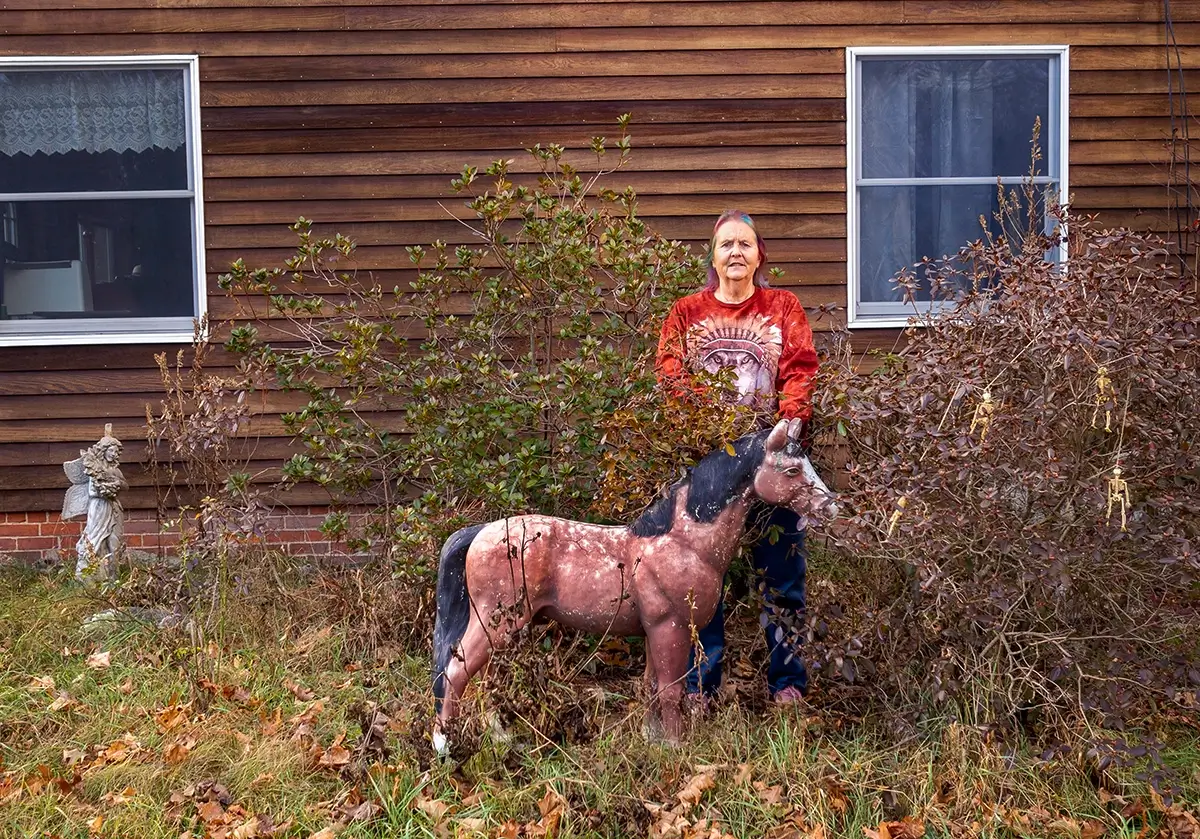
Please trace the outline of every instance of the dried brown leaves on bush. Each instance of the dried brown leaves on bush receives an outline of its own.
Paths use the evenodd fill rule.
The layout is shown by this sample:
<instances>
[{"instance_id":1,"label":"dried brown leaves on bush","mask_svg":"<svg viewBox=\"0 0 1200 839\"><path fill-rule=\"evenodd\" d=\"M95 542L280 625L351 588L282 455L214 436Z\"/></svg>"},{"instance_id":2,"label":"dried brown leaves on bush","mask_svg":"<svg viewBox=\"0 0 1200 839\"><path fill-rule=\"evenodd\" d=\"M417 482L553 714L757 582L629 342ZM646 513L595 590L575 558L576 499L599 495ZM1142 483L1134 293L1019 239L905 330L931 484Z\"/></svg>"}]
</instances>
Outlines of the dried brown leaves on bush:
<instances>
[{"instance_id":1,"label":"dried brown leaves on bush","mask_svg":"<svg viewBox=\"0 0 1200 839\"><path fill-rule=\"evenodd\" d=\"M1200 493L1200 320L1195 279L1176 276L1162 241L1059 212L1055 234L1046 235L1030 223L1022 235L986 237L946 260L924 263L898 277L897 285L910 302L926 289L936 303L907 333L907 347L868 375L857 371L846 353L826 362L818 412L849 449L848 517L838 539L879 584L862 639L879 664L890 698L909 707L954 698L987 719L1035 708L1101 713L1101 721L1116 726L1153 700L1195 710L1200 677L1194 622L1200 604L1197 506ZM1014 199L1006 196L1005 230L1014 229ZM1066 260L1049 260L1065 228Z\"/></svg>"},{"instance_id":2,"label":"dried brown leaves on bush","mask_svg":"<svg viewBox=\"0 0 1200 839\"><path fill-rule=\"evenodd\" d=\"M761 427L763 420L751 407L737 404L736 389L729 376L711 376L703 373L696 377L699 387L688 392L673 393L657 388L636 394L599 424L603 432L600 465L601 476L591 512L602 521L631 521L658 498L663 490L706 455L719 448L731 446L734 440Z\"/></svg>"}]
</instances>

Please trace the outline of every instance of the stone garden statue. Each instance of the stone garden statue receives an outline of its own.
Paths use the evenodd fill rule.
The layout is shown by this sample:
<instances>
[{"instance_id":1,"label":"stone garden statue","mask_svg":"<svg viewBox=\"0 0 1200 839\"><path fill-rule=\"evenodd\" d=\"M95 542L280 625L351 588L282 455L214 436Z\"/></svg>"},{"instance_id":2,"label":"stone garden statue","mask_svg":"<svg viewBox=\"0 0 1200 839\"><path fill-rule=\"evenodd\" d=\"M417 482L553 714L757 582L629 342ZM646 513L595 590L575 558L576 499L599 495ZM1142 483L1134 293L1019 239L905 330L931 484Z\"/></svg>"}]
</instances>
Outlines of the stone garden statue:
<instances>
[{"instance_id":1,"label":"stone garden statue","mask_svg":"<svg viewBox=\"0 0 1200 839\"><path fill-rule=\"evenodd\" d=\"M72 485L66 492L62 513L63 521L86 515L86 524L77 545L76 578L80 580L98 580L110 578L114 574L116 561L123 544L123 509L117 495L128 486L119 467L122 443L112 435L112 427L111 423L105 425L104 436L89 449L80 451L80 457L63 464L64 470Z\"/></svg>"}]
</instances>

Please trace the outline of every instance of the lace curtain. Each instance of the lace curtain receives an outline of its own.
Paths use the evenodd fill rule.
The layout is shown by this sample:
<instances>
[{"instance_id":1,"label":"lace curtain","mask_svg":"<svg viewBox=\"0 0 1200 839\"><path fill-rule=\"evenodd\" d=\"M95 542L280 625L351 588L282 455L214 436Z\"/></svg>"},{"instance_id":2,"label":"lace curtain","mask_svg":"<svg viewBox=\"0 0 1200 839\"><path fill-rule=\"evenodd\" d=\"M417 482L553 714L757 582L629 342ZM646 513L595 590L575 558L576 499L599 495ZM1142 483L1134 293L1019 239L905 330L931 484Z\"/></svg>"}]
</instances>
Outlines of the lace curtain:
<instances>
[{"instance_id":1,"label":"lace curtain","mask_svg":"<svg viewBox=\"0 0 1200 839\"><path fill-rule=\"evenodd\" d=\"M126 70L32 71L0 73L0 155L47 153L125 151L140 152L152 147L172 149L185 145L184 82L182 71L167 69L134 69Z\"/></svg>"}]
</instances>

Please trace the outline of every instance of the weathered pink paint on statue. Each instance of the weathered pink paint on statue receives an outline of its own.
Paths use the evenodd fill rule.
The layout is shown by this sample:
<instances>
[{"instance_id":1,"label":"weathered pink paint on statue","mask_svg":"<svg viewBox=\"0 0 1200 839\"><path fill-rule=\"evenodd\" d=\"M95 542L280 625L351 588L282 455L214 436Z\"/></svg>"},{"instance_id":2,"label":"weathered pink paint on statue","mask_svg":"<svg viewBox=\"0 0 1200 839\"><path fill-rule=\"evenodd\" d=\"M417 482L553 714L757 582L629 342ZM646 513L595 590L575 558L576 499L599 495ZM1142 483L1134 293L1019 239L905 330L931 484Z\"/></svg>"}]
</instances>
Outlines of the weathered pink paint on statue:
<instances>
[{"instance_id":1,"label":"weathered pink paint on statue","mask_svg":"<svg viewBox=\"0 0 1200 839\"><path fill-rule=\"evenodd\" d=\"M654 702L668 739L676 741L682 733L681 699L691 644L691 626L703 627L714 615L724 575L733 558L752 500L788 507L803 516L836 514L835 498L800 450L801 420L782 420L772 429L738 439L732 455L723 449L711 453L638 520L627 526L599 526L538 515L518 516L458 531L443 546L439 568L433 678L439 713L433 741L440 753L447 748L443 725L457 715L461 698L469 680L532 619L544 617L589 632L647 636L647 684L655 690Z\"/></svg>"}]
</instances>

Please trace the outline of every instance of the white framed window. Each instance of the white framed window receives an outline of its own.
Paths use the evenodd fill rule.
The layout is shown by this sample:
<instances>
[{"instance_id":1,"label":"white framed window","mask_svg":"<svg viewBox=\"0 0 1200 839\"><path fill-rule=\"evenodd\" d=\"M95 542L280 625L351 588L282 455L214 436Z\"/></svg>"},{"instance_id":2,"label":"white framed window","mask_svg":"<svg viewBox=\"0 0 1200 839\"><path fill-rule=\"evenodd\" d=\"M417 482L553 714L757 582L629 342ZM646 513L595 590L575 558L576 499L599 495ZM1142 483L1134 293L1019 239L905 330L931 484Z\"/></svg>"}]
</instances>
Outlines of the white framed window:
<instances>
[{"instance_id":1,"label":"white framed window","mask_svg":"<svg viewBox=\"0 0 1200 839\"><path fill-rule=\"evenodd\" d=\"M1028 177L1035 120L1040 120L1042 157L1035 183L1064 203L1067 193L1068 91L1068 46L974 46L970 47L847 47L847 206L848 322L851 327L903 327L914 313L891 282L894 275L924 258L955 254L962 245L981 237L980 216L991 222L997 207L997 180L1014 189Z\"/></svg>"},{"instance_id":2,"label":"white framed window","mask_svg":"<svg viewBox=\"0 0 1200 839\"><path fill-rule=\"evenodd\" d=\"M194 321L206 313L197 55L90 57L0 57L0 206L3 210L4 237L0 249L0 346L191 341Z\"/></svg>"}]
</instances>

